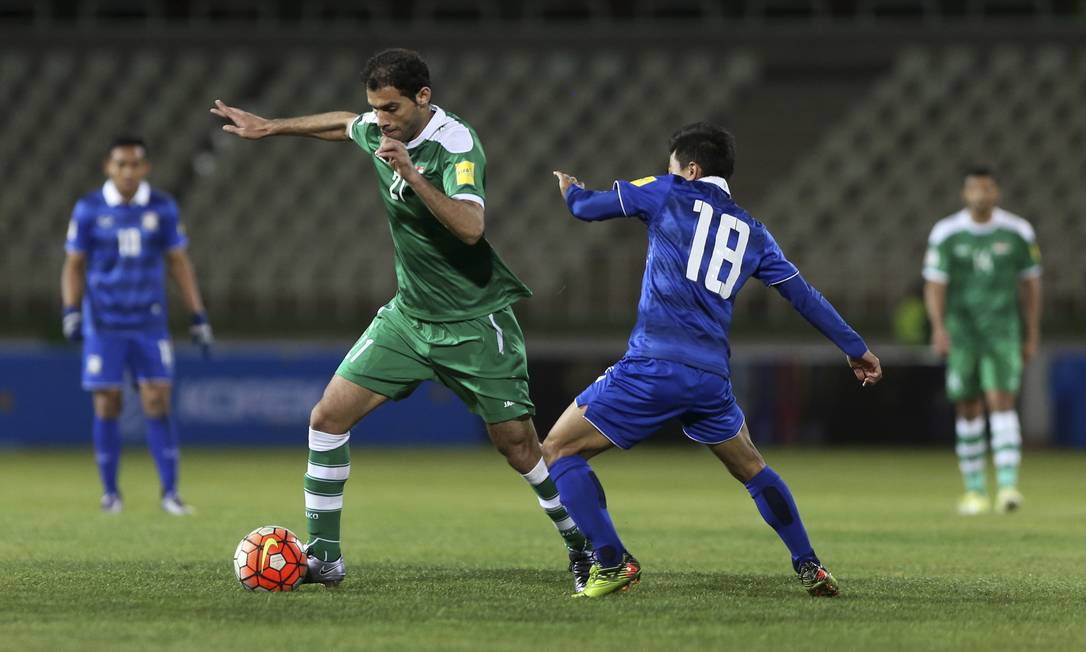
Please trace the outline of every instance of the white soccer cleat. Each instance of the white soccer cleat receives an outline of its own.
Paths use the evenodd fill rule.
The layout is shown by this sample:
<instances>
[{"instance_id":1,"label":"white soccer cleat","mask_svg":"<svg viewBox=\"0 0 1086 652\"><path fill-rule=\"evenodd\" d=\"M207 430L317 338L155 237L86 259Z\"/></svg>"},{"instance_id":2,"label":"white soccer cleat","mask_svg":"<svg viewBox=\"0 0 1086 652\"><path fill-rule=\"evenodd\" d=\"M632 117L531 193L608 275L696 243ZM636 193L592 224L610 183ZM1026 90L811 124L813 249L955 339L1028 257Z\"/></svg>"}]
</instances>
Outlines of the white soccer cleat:
<instances>
[{"instance_id":1,"label":"white soccer cleat","mask_svg":"<svg viewBox=\"0 0 1086 652\"><path fill-rule=\"evenodd\" d=\"M998 490L995 509L1000 513L1009 513L1018 510L1021 506L1024 500L1023 496L1015 487L1008 487Z\"/></svg>"},{"instance_id":2,"label":"white soccer cleat","mask_svg":"<svg viewBox=\"0 0 1086 652\"><path fill-rule=\"evenodd\" d=\"M102 496L100 504L102 512L114 514L122 512L123 507L123 503L119 494L114 493L112 494L106 494Z\"/></svg>"},{"instance_id":3,"label":"white soccer cleat","mask_svg":"<svg viewBox=\"0 0 1086 652\"><path fill-rule=\"evenodd\" d=\"M172 515L179 516L192 515L193 509L182 501L180 497L175 493L171 493L165 495L162 499L161 506L163 510Z\"/></svg>"},{"instance_id":4,"label":"white soccer cleat","mask_svg":"<svg viewBox=\"0 0 1086 652\"><path fill-rule=\"evenodd\" d=\"M958 504L958 514L965 516L971 516L981 514L990 511L991 507L990 501L986 495L975 491L970 491L963 495Z\"/></svg>"}]
</instances>

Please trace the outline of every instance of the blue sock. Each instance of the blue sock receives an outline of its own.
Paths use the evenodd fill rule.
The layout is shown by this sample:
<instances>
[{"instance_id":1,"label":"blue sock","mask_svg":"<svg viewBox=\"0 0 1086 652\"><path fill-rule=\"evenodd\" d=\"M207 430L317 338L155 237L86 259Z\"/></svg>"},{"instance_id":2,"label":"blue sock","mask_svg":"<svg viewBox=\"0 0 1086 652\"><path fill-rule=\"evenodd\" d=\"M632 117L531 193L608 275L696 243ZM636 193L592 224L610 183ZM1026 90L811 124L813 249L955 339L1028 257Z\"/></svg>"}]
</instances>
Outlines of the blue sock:
<instances>
[{"instance_id":1,"label":"blue sock","mask_svg":"<svg viewBox=\"0 0 1086 652\"><path fill-rule=\"evenodd\" d=\"M794 568L798 571L799 565L805 561L818 561L809 540L792 495L787 486L777 473L767 466L744 485L754 500L763 519L776 531L791 553Z\"/></svg>"},{"instance_id":2,"label":"blue sock","mask_svg":"<svg viewBox=\"0 0 1086 652\"><path fill-rule=\"evenodd\" d=\"M121 451L121 440L118 419L105 419L95 416L93 420L93 441L96 460L105 494L118 494L117 482L118 470Z\"/></svg>"},{"instance_id":3,"label":"blue sock","mask_svg":"<svg viewBox=\"0 0 1086 652\"><path fill-rule=\"evenodd\" d=\"M550 475L558 489L560 500L584 536L593 542L597 563L606 568L619 565L625 551L606 508L606 498L602 487L586 459L580 456L572 456L559 459L549 467Z\"/></svg>"},{"instance_id":4,"label":"blue sock","mask_svg":"<svg viewBox=\"0 0 1086 652\"><path fill-rule=\"evenodd\" d=\"M163 417L146 419L148 446L157 468L164 495L176 492L179 453L172 418L168 415Z\"/></svg>"}]
</instances>

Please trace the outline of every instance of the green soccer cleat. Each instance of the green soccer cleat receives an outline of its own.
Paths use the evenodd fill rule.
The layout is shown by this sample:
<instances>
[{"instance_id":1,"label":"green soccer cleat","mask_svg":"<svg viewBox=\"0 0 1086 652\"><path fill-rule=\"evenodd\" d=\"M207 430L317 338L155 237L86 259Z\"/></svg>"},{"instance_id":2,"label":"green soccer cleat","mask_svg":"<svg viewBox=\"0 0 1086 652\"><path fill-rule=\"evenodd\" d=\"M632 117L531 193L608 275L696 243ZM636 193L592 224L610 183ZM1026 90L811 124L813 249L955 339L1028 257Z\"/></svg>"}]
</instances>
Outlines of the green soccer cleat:
<instances>
[{"instance_id":1,"label":"green soccer cleat","mask_svg":"<svg viewBox=\"0 0 1086 652\"><path fill-rule=\"evenodd\" d=\"M997 494L995 508L1000 513L1009 513L1018 510L1021 506L1024 499L1021 493L1013 487L1000 488Z\"/></svg>"},{"instance_id":2,"label":"green soccer cleat","mask_svg":"<svg viewBox=\"0 0 1086 652\"><path fill-rule=\"evenodd\" d=\"M991 505L987 495L976 491L969 491L960 498L958 505L958 514L965 516L969 516L981 514L990 511Z\"/></svg>"},{"instance_id":3,"label":"green soccer cleat","mask_svg":"<svg viewBox=\"0 0 1086 652\"><path fill-rule=\"evenodd\" d=\"M592 565L586 586L582 592L576 593L572 597L582 597L597 598L616 592L628 590L639 583L641 574L641 565L634 557L627 552L619 565L608 568L602 568L598 563Z\"/></svg>"},{"instance_id":4,"label":"green soccer cleat","mask_svg":"<svg viewBox=\"0 0 1086 652\"><path fill-rule=\"evenodd\" d=\"M798 572L801 583L810 595L816 597L836 597L839 593L839 586L834 577L819 562L807 561L800 565Z\"/></svg>"}]
</instances>

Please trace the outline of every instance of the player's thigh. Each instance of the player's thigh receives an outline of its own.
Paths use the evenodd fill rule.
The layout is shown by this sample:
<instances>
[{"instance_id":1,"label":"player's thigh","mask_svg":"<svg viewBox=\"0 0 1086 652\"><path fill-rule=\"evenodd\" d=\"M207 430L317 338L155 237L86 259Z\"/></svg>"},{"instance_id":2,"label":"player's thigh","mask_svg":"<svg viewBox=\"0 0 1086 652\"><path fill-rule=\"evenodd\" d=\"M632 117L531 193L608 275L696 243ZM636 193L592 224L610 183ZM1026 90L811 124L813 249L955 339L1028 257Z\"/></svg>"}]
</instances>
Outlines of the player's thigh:
<instances>
[{"instance_id":1,"label":"player's thigh","mask_svg":"<svg viewBox=\"0 0 1086 652\"><path fill-rule=\"evenodd\" d=\"M1020 391L1023 368L1023 361L1020 341L1016 338L1003 338L989 343L979 362L980 384L986 395L1004 394L1017 395Z\"/></svg>"},{"instance_id":2,"label":"player's thigh","mask_svg":"<svg viewBox=\"0 0 1086 652\"><path fill-rule=\"evenodd\" d=\"M335 376L368 391L395 400L406 398L422 381L434 378L433 368L424 355L423 344L412 330L410 324L391 302L378 312L373 321L349 350L335 372Z\"/></svg>"},{"instance_id":3,"label":"player's thigh","mask_svg":"<svg viewBox=\"0 0 1086 652\"><path fill-rule=\"evenodd\" d=\"M86 337L83 344L82 387L87 390L94 392L101 390L120 390L123 384L126 365L128 345L124 336L110 333L95 333Z\"/></svg>"},{"instance_id":4,"label":"player's thigh","mask_svg":"<svg viewBox=\"0 0 1086 652\"><path fill-rule=\"evenodd\" d=\"M132 335L127 338L127 363L130 371L141 385L149 383L169 385L172 381L174 373L174 354L172 344L168 337L157 335L144 335Z\"/></svg>"},{"instance_id":5,"label":"player's thigh","mask_svg":"<svg viewBox=\"0 0 1086 652\"><path fill-rule=\"evenodd\" d=\"M947 356L946 369L946 390L948 398L953 402L969 401L981 398L982 394L980 371L980 356L976 346L972 343L957 343L952 338L952 344Z\"/></svg>"},{"instance_id":6,"label":"player's thigh","mask_svg":"<svg viewBox=\"0 0 1086 652\"><path fill-rule=\"evenodd\" d=\"M761 471L766 465L764 460L752 441L747 427L744 422L736 435L722 442L708 447L725 466L731 475L741 482L746 483Z\"/></svg>"},{"instance_id":7,"label":"player's thigh","mask_svg":"<svg viewBox=\"0 0 1086 652\"><path fill-rule=\"evenodd\" d=\"M686 375L686 391L690 397L690 405L686 412L680 416L684 434L693 441L710 446L720 444L739 435L745 423L745 416L734 396L730 380L720 374L698 369L688 368Z\"/></svg>"},{"instance_id":8,"label":"player's thigh","mask_svg":"<svg viewBox=\"0 0 1086 652\"><path fill-rule=\"evenodd\" d=\"M586 408L580 416L618 448L628 449L655 434L663 424L685 412L688 400L684 390L689 389L684 365L663 360L622 358L575 398L575 406Z\"/></svg>"},{"instance_id":9,"label":"player's thigh","mask_svg":"<svg viewBox=\"0 0 1086 652\"><path fill-rule=\"evenodd\" d=\"M511 308L507 308L479 319L433 325L430 341L430 357L437 379L457 395L473 413L478 414L488 425L517 420L534 415L535 407L530 397L526 353L523 334Z\"/></svg>"},{"instance_id":10,"label":"player's thigh","mask_svg":"<svg viewBox=\"0 0 1086 652\"><path fill-rule=\"evenodd\" d=\"M614 444L590 423L585 418L586 406L578 406L575 401L569 405L552 428L543 443L543 454L545 462L549 466L559 459L574 455L579 455L589 458L611 448Z\"/></svg>"},{"instance_id":11,"label":"player's thigh","mask_svg":"<svg viewBox=\"0 0 1086 652\"><path fill-rule=\"evenodd\" d=\"M139 390L142 407L145 415L154 418L166 416L170 412L171 402L172 384L165 381L157 380L139 382Z\"/></svg>"}]
</instances>

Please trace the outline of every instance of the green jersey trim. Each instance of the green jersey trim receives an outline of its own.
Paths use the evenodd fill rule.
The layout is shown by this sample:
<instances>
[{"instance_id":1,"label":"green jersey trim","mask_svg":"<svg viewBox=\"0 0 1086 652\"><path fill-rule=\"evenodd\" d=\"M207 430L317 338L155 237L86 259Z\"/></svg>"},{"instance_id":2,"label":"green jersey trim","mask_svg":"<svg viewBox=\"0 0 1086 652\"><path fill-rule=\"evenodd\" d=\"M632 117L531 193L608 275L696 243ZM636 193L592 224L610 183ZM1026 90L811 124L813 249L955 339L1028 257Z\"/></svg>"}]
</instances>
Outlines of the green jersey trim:
<instances>
[{"instance_id":1,"label":"green jersey trim","mask_svg":"<svg viewBox=\"0 0 1086 652\"><path fill-rule=\"evenodd\" d=\"M973 220L966 208L938 221L934 226L929 236L927 253L925 259L922 273L924 280L945 284L949 282L949 275L943 267L944 262L938 248L949 238L959 233L966 232L976 235L985 235L1001 229L1016 233L1031 249L1036 249L1036 239L1034 230L1027 220L1013 213L998 207L993 210L992 218L988 222L980 223ZM1039 263L1019 271L1019 278L1024 279L1040 276L1042 269Z\"/></svg>"}]
</instances>

